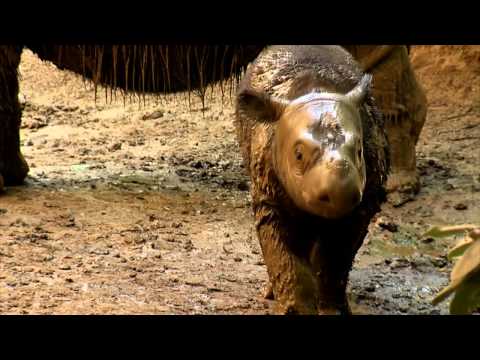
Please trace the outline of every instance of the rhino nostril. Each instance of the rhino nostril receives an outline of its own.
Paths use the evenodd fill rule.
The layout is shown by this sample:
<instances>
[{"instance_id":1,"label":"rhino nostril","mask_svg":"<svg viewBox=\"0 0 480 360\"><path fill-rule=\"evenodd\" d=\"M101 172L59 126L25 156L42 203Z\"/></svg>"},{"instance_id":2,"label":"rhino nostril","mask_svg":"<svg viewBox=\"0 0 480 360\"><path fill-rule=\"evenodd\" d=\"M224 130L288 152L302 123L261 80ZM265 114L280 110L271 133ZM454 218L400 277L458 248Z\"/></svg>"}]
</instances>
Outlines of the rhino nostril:
<instances>
[{"instance_id":1,"label":"rhino nostril","mask_svg":"<svg viewBox=\"0 0 480 360\"><path fill-rule=\"evenodd\" d=\"M328 202L326 203L330 202L330 198L329 198L328 194L324 194L318 199L323 202Z\"/></svg>"},{"instance_id":2,"label":"rhino nostril","mask_svg":"<svg viewBox=\"0 0 480 360\"><path fill-rule=\"evenodd\" d=\"M352 204L356 204L360 202L361 198L361 196L359 192L354 192L352 195L351 199L352 203Z\"/></svg>"}]
</instances>

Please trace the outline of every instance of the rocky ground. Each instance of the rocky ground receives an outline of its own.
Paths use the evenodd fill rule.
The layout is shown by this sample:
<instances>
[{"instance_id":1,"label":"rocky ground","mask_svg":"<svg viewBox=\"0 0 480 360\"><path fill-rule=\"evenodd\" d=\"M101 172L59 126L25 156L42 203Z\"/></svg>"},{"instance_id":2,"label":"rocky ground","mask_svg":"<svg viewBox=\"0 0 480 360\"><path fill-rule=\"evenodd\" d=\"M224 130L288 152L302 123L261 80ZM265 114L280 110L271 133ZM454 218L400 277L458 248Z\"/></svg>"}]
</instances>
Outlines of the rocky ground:
<instances>
[{"instance_id":1,"label":"rocky ground","mask_svg":"<svg viewBox=\"0 0 480 360\"><path fill-rule=\"evenodd\" d=\"M0 314L272 314L273 303L262 298L268 276L253 231L247 178L244 173L232 123L233 109L227 90L223 99L219 89L212 90L204 112L197 98L192 97L190 106L186 95L124 99L120 93L114 101L100 88L95 102L92 86L70 72L60 71L25 49L20 68L23 109L22 150L32 169L24 187L10 187L0 198ZM351 278L349 292L355 314L448 314L448 303L433 307L430 303L432 296L447 283L451 265L444 255L455 239L422 239L421 234L433 225L479 223L480 175L480 111L478 71L480 62L479 47L413 47L412 60L419 79L425 86L430 103L428 118L418 145L418 167L423 187L416 197L404 203L389 201L371 225L371 231L359 253Z\"/></svg>"}]
</instances>

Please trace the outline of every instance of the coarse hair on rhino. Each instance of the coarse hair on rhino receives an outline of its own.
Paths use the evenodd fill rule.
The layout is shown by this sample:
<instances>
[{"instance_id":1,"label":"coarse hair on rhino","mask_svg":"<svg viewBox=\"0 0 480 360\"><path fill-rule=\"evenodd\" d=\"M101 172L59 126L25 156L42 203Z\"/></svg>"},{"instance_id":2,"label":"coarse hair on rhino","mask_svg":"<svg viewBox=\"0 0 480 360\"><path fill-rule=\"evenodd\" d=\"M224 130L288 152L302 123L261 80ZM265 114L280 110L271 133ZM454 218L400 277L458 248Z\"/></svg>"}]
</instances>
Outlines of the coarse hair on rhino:
<instances>
[{"instance_id":1,"label":"coarse hair on rhino","mask_svg":"<svg viewBox=\"0 0 480 360\"><path fill-rule=\"evenodd\" d=\"M204 103L208 85L219 84L223 94L225 81L229 88L229 93L233 94L233 88L246 65L258 55L263 46L233 45L169 44L161 45L132 44L82 45L44 45L36 43L24 44L43 60L50 61L59 68L71 71L93 81L97 95L97 85L105 85L105 98L112 97L117 90L121 91L124 99L129 95L151 93L160 94L186 91L189 95L193 91ZM30 170L21 152L19 135L21 122L22 110L18 99L19 91L18 69L24 45L0 45L0 185L10 186L21 185Z\"/></svg>"},{"instance_id":2,"label":"coarse hair on rhino","mask_svg":"<svg viewBox=\"0 0 480 360\"><path fill-rule=\"evenodd\" d=\"M252 181L251 193L256 229L275 299L280 313L325 314L350 312L346 294L348 276L354 257L366 234L371 219L385 199L384 185L389 165L387 140L383 127L383 120L370 93L371 76L364 74L350 54L339 46L302 45L298 46L272 46L265 49L249 67L239 87L236 104L236 129L245 164Z\"/></svg>"}]
</instances>

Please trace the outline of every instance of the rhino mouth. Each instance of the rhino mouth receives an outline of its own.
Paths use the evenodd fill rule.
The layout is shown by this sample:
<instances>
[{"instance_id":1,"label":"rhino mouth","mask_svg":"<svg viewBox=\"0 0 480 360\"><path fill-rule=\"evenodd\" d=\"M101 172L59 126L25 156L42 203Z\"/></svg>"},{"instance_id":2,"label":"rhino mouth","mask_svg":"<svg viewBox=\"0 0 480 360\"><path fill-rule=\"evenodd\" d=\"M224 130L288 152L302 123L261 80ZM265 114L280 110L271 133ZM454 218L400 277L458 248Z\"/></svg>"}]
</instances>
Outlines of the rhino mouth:
<instances>
[{"instance_id":1,"label":"rhino mouth","mask_svg":"<svg viewBox=\"0 0 480 360\"><path fill-rule=\"evenodd\" d=\"M347 186L342 189L334 188L328 188L321 191L316 190L303 190L301 193L301 204L297 204L304 210L318 216L335 219L345 216L354 210L361 202L364 194L358 186Z\"/></svg>"}]
</instances>

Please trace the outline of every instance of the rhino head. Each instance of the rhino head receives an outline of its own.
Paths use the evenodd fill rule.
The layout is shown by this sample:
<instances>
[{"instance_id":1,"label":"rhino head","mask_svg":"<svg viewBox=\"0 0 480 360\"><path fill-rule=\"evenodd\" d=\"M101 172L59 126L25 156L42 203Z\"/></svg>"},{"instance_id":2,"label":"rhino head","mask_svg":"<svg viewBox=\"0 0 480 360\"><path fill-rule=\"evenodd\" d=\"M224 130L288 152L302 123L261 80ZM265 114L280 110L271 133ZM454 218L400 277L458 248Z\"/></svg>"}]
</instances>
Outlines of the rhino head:
<instances>
[{"instance_id":1,"label":"rhino head","mask_svg":"<svg viewBox=\"0 0 480 360\"><path fill-rule=\"evenodd\" d=\"M366 182L366 172L363 148L363 131L360 110L364 103L372 79L371 75L364 75L360 82L346 94L314 91L290 101L278 99L250 88L240 92L238 98L244 107L249 107L252 114L260 121L268 122L275 128L272 143L272 156L273 166L280 182L297 207L309 213L322 217L332 219L340 218L351 212L362 200Z\"/></svg>"}]
</instances>

